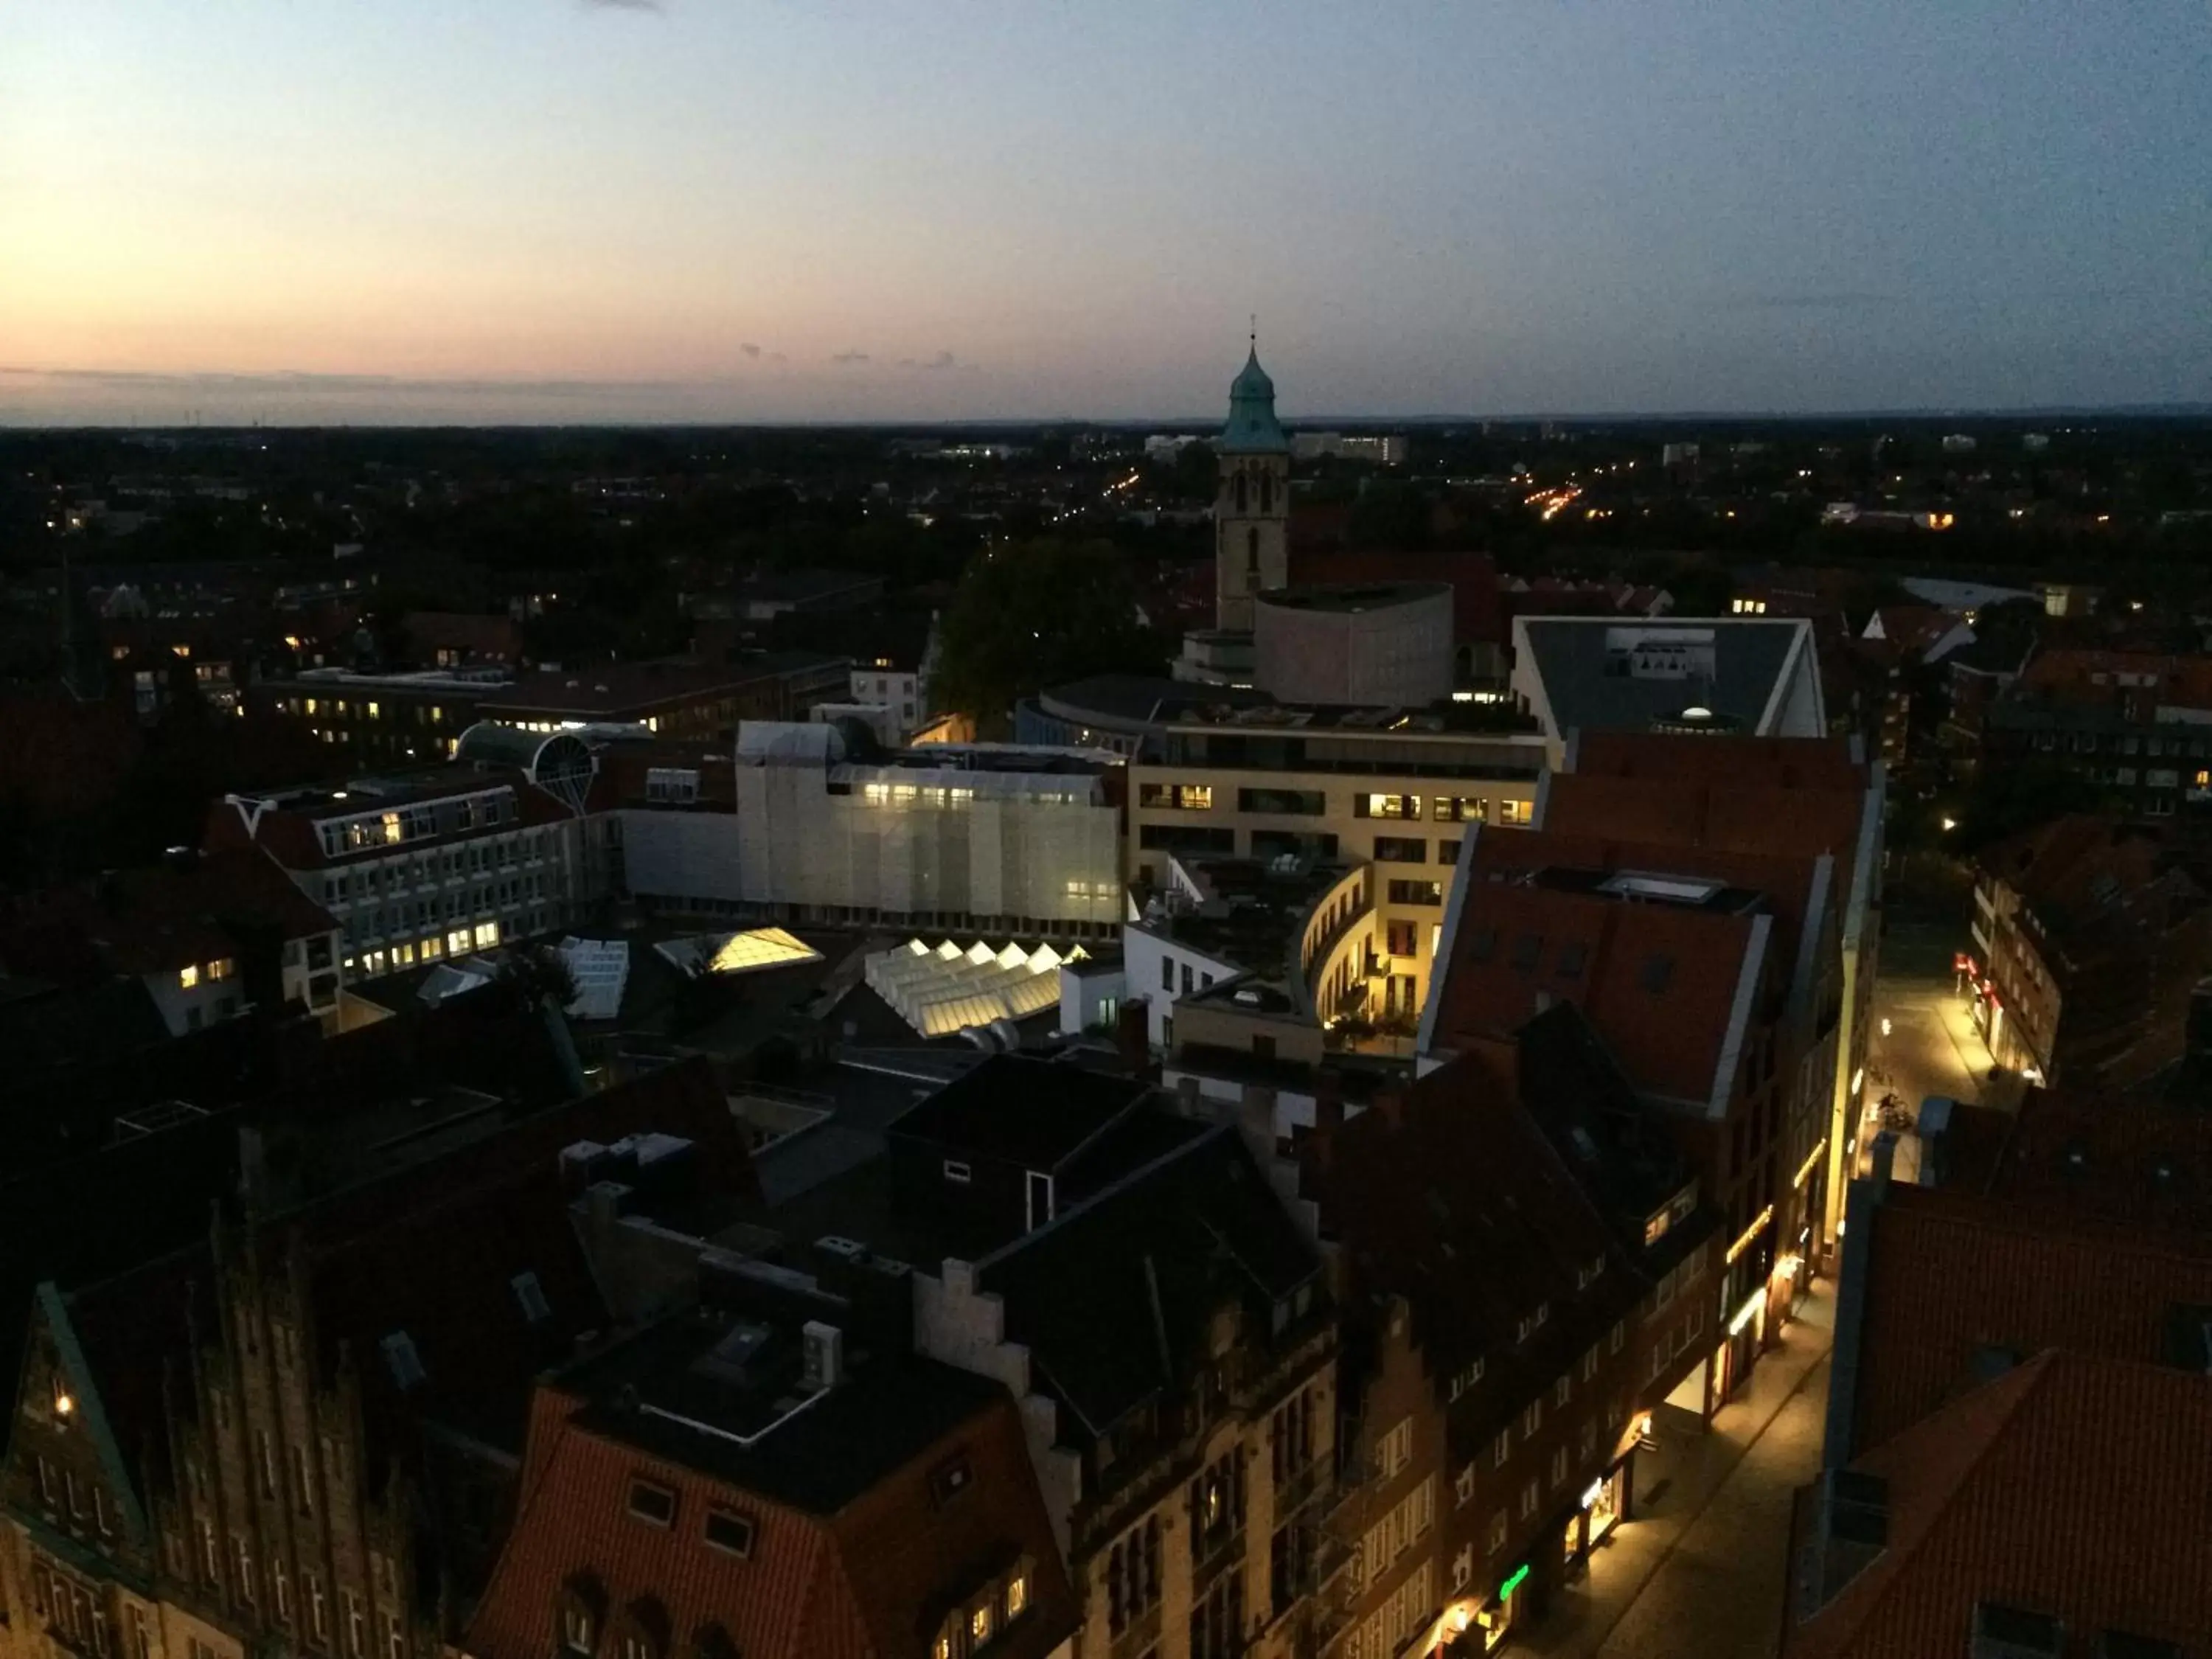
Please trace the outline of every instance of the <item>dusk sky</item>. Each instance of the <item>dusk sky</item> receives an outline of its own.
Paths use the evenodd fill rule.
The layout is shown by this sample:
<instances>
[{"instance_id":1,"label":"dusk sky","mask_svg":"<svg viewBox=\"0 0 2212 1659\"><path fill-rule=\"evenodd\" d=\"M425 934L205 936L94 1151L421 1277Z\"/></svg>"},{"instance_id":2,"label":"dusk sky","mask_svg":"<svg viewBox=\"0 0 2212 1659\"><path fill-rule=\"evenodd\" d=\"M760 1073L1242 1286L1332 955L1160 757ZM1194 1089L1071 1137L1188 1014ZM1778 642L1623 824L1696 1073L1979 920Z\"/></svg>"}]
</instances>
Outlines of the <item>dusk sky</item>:
<instances>
[{"instance_id":1,"label":"dusk sky","mask_svg":"<svg viewBox=\"0 0 2212 1659\"><path fill-rule=\"evenodd\" d=\"M1286 413L1364 415L2020 406L2212 400L2212 6L2204 0L1501 0L1497 3L840 3L838 0L7 0L0 7L0 421L752 420L1170 416L1218 410L1252 312Z\"/></svg>"}]
</instances>

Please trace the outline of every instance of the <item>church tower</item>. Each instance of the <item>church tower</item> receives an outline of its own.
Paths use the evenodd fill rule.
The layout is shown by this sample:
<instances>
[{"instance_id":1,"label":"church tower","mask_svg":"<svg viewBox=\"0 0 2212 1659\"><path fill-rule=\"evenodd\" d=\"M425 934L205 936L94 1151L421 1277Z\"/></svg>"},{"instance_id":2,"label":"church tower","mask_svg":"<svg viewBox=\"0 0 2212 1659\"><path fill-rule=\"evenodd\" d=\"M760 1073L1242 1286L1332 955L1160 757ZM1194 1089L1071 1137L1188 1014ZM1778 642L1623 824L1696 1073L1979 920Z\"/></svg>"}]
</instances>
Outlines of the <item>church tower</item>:
<instances>
[{"instance_id":1,"label":"church tower","mask_svg":"<svg viewBox=\"0 0 2212 1659\"><path fill-rule=\"evenodd\" d=\"M1254 626L1254 594L1288 585L1289 442L1274 414L1274 386L1257 360L1255 337L1246 364L1231 385L1229 419L1218 441L1219 486L1214 511L1217 566L1216 628L1222 630L1249 633Z\"/></svg>"}]
</instances>

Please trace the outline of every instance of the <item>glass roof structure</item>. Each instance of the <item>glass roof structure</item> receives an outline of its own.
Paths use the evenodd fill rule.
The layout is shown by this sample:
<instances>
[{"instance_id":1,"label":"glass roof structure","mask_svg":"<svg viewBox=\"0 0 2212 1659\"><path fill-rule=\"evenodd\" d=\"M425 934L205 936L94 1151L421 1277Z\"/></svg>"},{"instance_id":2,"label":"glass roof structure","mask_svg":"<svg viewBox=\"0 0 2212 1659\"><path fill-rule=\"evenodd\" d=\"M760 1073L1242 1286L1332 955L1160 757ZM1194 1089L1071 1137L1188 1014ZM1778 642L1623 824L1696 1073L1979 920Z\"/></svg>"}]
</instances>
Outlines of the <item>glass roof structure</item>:
<instances>
[{"instance_id":1,"label":"glass roof structure","mask_svg":"<svg viewBox=\"0 0 2212 1659\"><path fill-rule=\"evenodd\" d=\"M950 1036L1003 1020L1017 1021L1058 1005L1058 969L1066 958L1045 944L1027 951L1013 942L997 951L980 941L964 950L949 939L933 948L916 938L905 945L870 956L866 961L866 984L924 1038Z\"/></svg>"}]
</instances>

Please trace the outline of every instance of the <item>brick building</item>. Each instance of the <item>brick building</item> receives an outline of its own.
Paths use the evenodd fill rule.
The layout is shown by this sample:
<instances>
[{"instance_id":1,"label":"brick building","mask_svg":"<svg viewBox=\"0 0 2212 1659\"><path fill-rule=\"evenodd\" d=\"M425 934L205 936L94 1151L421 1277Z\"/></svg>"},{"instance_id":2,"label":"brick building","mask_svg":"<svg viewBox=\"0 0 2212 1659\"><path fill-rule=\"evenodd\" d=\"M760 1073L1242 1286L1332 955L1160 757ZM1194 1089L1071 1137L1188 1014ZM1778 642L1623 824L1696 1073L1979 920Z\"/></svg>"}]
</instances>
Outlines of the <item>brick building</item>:
<instances>
[{"instance_id":1,"label":"brick building","mask_svg":"<svg viewBox=\"0 0 2212 1659\"><path fill-rule=\"evenodd\" d=\"M1717 1317L1718 1215L1699 1201L1695 1169L1678 1152L1659 1115L1630 1091L1580 1014L1562 1005L1531 1021L1512 1042L1483 1044L1316 1140L1313 1176L1346 1282L1343 1385L1347 1437L1345 1492L1329 1526L1353 1556L1340 1593L1345 1637L1331 1651L1343 1659L1396 1655L1417 1634L1486 1652L1542 1605L1611 1528L1634 1513L1633 1458L1643 1417L1701 1364Z\"/></svg>"},{"instance_id":2,"label":"brick building","mask_svg":"<svg viewBox=\"0 0 2212 1659\"><path fill-rule=\"evenodd\" d=\"M665 1179L690 1176L718 1191L746 1191L751 1167L709 1072L679 1066L531 1118L435 1164L371 1182L287 1215L220 1217L204 1243L77 1290L43 1284L32 1310L22 1380L0 1474L0 1604L10 1608L11 1659L241 1659L250 1652L341 1659L411 1659L447 1650L515 1498L531 1377L611 1323L568 1212L558 1155L570 1141L651 1133Z\"/></svg>"}]
</instances>

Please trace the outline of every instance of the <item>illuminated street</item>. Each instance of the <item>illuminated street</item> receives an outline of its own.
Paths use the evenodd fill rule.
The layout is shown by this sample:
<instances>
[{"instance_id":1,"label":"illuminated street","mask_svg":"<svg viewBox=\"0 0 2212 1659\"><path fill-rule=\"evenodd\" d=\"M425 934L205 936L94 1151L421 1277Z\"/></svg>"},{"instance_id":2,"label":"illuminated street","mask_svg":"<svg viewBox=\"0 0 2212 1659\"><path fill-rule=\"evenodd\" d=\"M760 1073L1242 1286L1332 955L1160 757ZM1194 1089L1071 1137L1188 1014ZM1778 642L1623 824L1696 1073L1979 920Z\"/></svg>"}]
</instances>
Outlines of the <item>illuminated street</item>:
<instances>
[{"instance_id":1,"label":"illuminated street","mask_svg":"<svg viewBox=\"0 0 2212 1659\"><path fill-rule=\"evenodd\" d=\"M1638 1459L1637 1517L1594 1555L1587 1577L1563 1592L1547 1619L1517 1638L1513 1649L1555 1659L1768 1659L1777 1644L1792 1493L1817 1474L1828 1388L1832 1303L1823 1285L1773 1351L1763 1357L1748 1388L1719 1413L1709 1432L1665 1429L1659 1455Z\"/></svg>"}]
</instances>

